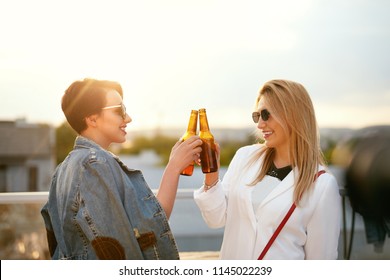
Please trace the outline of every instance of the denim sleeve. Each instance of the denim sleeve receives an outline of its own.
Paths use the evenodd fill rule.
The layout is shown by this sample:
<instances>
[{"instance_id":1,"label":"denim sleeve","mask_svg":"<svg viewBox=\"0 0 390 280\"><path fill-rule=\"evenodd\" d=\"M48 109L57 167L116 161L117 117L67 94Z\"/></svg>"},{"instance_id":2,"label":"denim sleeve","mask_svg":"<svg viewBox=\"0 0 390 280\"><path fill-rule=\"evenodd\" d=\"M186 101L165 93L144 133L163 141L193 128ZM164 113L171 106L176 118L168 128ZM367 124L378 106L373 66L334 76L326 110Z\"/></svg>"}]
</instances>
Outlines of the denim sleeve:
<instances>
[{"instance_id":1,"label":"denim sleeve","mask_svg":"<svg viewBox=\"0 0 390 280\"><path fill-rule=\"evenodd\" d=\"M121 190L124 186L120 186L121 180L115 177L113 171L106 161L96 161L87 163L84 167L82 180L84 184L80 185L79 196L77 200L79 204L79 210L76 216L76 220L81 230L91 244L96 254L99 259L142 259L143 257L132 227L131 222L127 214L123 205L124 198Z\"/></svg>"}]
</instances>

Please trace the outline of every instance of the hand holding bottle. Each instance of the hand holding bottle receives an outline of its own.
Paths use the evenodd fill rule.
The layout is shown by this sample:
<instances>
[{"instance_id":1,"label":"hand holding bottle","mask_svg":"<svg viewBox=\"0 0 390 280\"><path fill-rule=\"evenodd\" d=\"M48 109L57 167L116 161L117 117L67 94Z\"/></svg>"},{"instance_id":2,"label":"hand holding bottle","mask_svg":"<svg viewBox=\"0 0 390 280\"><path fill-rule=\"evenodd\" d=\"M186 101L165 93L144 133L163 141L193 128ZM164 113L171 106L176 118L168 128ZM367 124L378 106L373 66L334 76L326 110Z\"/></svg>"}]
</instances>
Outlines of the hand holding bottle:
<instances>
[{"instance_id":1,"label":"hand holding bottle","mask_svg":"<svg viewBox=\"0 0 390 280\"><path fill-rule=\"evenodd\" d=\"M202 142L199 136L194 135L190 137L185 140L179 140L172 148L171 153L169 159L168 165L173 165L177 167L180 172L190 165L193 166L194 162L199 163L200 159L200 155L202 148L201 149Z\"/></svg>"},{"instance_id":2,"label":"hand holding bottle","mask_svg":"<svg viewBox=\"0 0 390 280\"><path fill-rule=\"evenodd\" d=\"M216 154L218 169L216 172L209 173L205 173L204 176L204 187L205 191L206 191L213 187L218 183L219 179L220 158L220 147L218 143L216 142L215 141L216 150Z\"/></svg>"}]
</instances>

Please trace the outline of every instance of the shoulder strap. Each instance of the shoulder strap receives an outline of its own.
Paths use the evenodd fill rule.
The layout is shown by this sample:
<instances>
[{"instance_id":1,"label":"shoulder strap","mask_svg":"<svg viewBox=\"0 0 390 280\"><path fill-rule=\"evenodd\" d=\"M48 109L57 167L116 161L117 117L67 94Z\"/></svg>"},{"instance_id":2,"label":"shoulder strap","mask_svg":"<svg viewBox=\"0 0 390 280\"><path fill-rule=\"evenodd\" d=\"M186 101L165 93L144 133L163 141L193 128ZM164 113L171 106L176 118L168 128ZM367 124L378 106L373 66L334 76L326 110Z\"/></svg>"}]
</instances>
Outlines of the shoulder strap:
<instances>
[{"instance_id":1,"label":"shoulder strap","mask_svg":"<svg viewBox=\"0 0 390 280\"><path fill-rule=\"evenodd\" d=\"M295 203L293 203L289 210L279 225L270 239L259 256L258 259L258 260L262 260L271 246L274 241L279 234L282 229L294 211L296 207ZM327 171L323 170L320 170L315 176L314 181L321 175Z\"/></svg>"}]
</instances>

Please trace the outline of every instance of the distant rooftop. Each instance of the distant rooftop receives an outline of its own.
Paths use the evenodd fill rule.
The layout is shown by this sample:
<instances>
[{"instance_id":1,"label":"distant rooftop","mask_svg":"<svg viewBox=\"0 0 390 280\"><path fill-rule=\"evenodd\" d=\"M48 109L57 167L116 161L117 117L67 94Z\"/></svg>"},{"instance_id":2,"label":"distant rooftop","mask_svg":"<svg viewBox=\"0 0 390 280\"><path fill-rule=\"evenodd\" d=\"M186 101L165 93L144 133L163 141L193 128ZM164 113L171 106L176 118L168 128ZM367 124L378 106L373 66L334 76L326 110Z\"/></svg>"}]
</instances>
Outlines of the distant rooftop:
<instances>
[{"instance_id":1,"label":"distant rooftop","mask_svg":"<svg viewBox=\"0 0 390 280\"><path fill-rule=\"evenodd\" d=\"M34 124L28 123L24 120L18 120L14 121L0 121L0 156L2 157L13 156L11 157L20 156L47 156L52 154L52 148L54 144L54 129L48 125Z\"/></svg>"}]
</instances>

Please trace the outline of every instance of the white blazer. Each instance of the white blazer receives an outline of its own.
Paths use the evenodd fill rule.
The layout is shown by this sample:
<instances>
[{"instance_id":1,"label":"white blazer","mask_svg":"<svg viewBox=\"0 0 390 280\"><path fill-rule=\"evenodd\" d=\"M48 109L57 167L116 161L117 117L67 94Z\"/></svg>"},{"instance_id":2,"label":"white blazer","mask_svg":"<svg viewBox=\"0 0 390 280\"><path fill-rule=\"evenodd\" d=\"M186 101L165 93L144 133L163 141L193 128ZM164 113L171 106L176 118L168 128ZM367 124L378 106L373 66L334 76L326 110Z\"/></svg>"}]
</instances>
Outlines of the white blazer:
<instances>
[{"instance_id":1,"label":"white blazer","mask_svg":"<svg viewBox=\"0 0 390 280\"><path fill-rule=\"evenodd\" d=\"M255 177L261 166L260 161L248 167L247 163L253 153L260 149L261 145L257 144L240 148L232 160L222 181L205 193L202 188L194 191L194 199L200 210L205 221L209 227L216 228L225 227L223 241L220 253L220 259L257 259L259 255L286 214L293 202L294 180L294 171L281 181L261 203L255 212L253 208L251 194L254 187L248 185ZM297 207L263 259L301 260L306 259L337 259L338 253L338 244L341 222L341 199L337 182L334 176L327 172L318 178L312 191L304 196L299 207ZM262 184L269 180L269 175L263 179ZM325 168L320 165L319 170Z\"/></svg>"}]
</instances>

